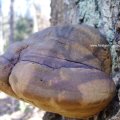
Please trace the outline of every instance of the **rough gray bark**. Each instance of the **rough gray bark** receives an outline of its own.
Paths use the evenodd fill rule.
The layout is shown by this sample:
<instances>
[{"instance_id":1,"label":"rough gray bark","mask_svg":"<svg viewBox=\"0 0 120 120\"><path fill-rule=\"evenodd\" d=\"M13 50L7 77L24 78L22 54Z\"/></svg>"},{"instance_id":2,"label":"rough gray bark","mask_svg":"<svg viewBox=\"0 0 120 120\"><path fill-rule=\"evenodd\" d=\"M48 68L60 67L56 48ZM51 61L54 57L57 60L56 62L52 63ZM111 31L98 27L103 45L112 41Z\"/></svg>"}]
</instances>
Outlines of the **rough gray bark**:
<instances>
[{"instance_id":1,"label":"rough gray bark","mask_svg":"<svg viewBox=\"0 0 120 120\"><path fill-rule=\"evenodd\" d=\"M95 27L99 29L104 36L106 36L111 46L111 52L113 60L112 71L113 80L115 81L116 85L118 91L116 96L110 105L100 114L98 119L101 120L120 120L120 108L119 104L120 98L120 56L120 47L119 49L120 41L120 21L119 23L120 17L120 1L118 0L51 0L51 25L64 24L81 24L83 23L88 24Z\"/></svg>"}]
</instances>

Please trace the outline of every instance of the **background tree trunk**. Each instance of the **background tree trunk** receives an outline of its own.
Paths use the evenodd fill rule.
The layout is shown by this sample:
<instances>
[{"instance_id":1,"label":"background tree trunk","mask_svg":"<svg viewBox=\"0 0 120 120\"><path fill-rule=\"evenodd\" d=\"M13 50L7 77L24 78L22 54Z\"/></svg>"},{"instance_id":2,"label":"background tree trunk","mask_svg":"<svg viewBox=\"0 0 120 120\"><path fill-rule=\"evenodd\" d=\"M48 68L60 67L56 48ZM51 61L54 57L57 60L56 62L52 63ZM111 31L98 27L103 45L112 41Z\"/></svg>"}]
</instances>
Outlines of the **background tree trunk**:
<instances>
[{"instance_id":1,"label":"background tree trunk","mask_svg":"<svg viewBox=\"0 0 120 120\"><path fill-rule=\"evenodd\" d=\"M66 23L73 24L80 24L84 23L92 26L99 29L102 34L107 37L107 41L108 39L110 46L111 44L111 52L113 60L112 72L113 80L115 81L116 85L118 91L116 96L110 105L100 114L98 119L101 120L120 120L120 105L119 107L120 93L119 87L120 81L120 48L116 45L120 44L120 21L119 23L120 17L120 1L118 0L51 0L51 25L64 24L68 24Z\"/></svg>"},{"instance_id":2,"label":"background tree trunk","mask_svg":"<svg viewBox=\"0 0 120 120\"><path fill-rule=\"evenodd\" d=\"M9 25L10 23L10 31L9 42L11 45L14 41L14 5L13 7L14 3L14 0L11 0L10 9L10 18L9 23L10 21Z\"/></svg>"},{"instance_id":3,"label":"background tree trunk","mask_svg":"<svg viewBox=\"0 0 120 120\"><path fill-rule=\"evenodd\" d=\"M0 0L0 54L4 53L3 52L3 23L2 20L3 22L2 17L3 17L2 12L2 2Z\"/></svg>"},{"instance_id":4,"label":"background tree trunk","mask_svg":"<svg viewBox=\"0 0 120 120\"><path fill-rule=\"evenodd\" d=\"M0 40L4 39L3 38L2 33L2 11L1 0L0 3Z\"/></svg>"}]
</instances>

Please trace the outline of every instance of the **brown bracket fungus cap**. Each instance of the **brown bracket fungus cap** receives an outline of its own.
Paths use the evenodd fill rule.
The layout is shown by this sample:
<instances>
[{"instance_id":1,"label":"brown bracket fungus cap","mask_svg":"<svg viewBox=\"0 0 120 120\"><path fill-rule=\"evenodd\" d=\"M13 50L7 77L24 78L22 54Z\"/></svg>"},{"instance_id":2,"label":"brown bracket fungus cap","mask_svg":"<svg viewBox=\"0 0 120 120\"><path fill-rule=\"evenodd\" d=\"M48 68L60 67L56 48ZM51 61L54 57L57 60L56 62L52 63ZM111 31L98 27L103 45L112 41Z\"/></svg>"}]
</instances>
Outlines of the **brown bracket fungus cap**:
<instances>
[{"instance_id":1,"label":"brown bracket fungus cap","mask_svg":"<svg viewBox=\"0 0 120 120\"><path fill-rule=\"evenodd\" d=\"M84 118L92 116L98 113L104 109L109 103L112 99L115 93L115 87L114 82L110 79L109 75L111 70L111 61L108 44L104 37L99 33L99 31L91 27L84 25L78 26L65 25L67 26L57 26L48 28L40 32L33 34L29 39L22 42L11 45L9 49L0 58L0 90L10 95L28 102L33 104L38 107L51 112L58 113L66 117L77 118Z\"/></svg>"}]
</instances>

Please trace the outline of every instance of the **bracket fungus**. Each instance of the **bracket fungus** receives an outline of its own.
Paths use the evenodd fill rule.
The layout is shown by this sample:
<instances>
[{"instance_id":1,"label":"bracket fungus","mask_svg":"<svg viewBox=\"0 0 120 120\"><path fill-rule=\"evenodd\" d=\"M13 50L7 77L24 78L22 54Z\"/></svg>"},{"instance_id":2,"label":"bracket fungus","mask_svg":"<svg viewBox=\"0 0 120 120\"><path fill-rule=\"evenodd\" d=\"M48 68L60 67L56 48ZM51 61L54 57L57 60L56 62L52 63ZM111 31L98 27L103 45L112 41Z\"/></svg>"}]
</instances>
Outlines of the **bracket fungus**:
<instances>
[{"instance_id":1,"label":"bracket fungus","mask_svg":"<svg viewBox=\"0 0 120 120\"><path fill-rule=\"evenodd\" d=\"M111 65L111 60L108 43L104 37L100 33L97 29L91 27L86 25L64 25L62 26L58 26L50 27L40 32L35 33L26 40L12 44L4 54L0 58L0 90L7 94L30 103L38 107L50 112L57 113L66 117L73 118L87 118L97 114L105 108L110 102L114 96L115 92L115 85L110 77Z\"/></svg>"}]
</instances>

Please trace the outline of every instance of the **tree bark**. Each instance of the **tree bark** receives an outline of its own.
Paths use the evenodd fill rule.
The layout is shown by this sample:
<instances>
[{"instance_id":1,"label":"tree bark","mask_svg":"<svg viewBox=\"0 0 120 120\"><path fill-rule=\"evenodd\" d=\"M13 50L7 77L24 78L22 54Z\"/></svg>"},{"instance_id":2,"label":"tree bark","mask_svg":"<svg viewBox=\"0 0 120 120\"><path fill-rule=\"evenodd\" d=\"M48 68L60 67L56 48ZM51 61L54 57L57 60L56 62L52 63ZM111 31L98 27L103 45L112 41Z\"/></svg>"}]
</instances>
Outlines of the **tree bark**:
<instances>
[{"instance_id":1,"label":"tree bark","mask_svg":"<svg viewBox=\"0 0 120 120\"><path fill-rule=\"evenodd\" d=\"M120 47L119 49L120 41L120 1L118 0L51 0L51 25L66 24L82 24L84 23L92 26L99 29L102 34L106 37L108 41L111 46L111 53L113 62L112 65L112 73L113 79L116 84L117 89L117 93L115 97L111 103L105 110L101 112L98 118L98 120L120 120L120 108L119 104L120 98L120 89L119 91L120 85Z\"/></svg>"}]
</instances>

